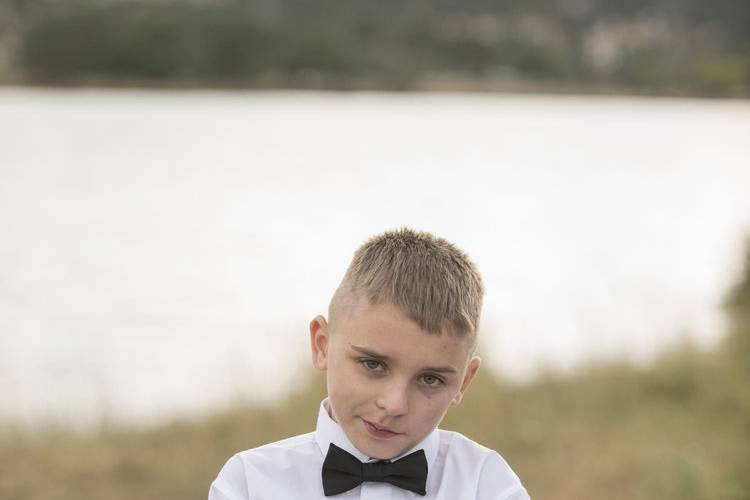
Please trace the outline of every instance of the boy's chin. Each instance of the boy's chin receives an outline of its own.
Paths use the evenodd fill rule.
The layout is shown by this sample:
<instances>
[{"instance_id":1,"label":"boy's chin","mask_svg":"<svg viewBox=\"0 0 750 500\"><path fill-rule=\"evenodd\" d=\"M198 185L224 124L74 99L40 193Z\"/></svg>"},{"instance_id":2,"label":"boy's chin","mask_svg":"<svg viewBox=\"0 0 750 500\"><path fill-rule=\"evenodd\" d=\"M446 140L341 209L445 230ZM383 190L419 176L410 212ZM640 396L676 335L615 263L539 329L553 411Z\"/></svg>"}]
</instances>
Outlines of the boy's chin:
<instances>
[{"instance_id":1,"label":"boy's chin","mask_svg":"<svg viewBox=\"0 0 750 500\"><path fill-rule=\"evenodd\" d=\"M353 443L357 449L368 457L380 460L389 460L399 456L412 447L414 444L405 443L402 437L393 437L386 441L379 441L365 435L360 438L357 442Z\"/></svg>"},{"instance_id":2,"label":"boy's chin","mask_svg":"<svg viewBox=\"0 0 750 500\"><path fill-rule=\"evenodd\" d=\"M373 459L382 460L390 460L402 454L404 452L401 450L387 450L379 448L371 447L363 447L366 449L360 451L369 457Z\"/></svg>"}]
</instances>

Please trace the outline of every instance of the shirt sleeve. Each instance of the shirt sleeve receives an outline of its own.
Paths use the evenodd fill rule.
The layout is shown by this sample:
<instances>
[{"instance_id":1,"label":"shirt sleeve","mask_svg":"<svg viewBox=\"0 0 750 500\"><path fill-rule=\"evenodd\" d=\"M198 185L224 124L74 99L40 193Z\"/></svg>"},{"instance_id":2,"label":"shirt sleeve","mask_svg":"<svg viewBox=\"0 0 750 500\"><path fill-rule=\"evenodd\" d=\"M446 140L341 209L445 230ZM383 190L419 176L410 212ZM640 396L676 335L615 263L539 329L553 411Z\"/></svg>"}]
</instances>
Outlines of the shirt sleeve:
<instances>
[{"instance_id":1,"label":"shirt sleeve","mask_svg":"<svg viewBox=\"0 0 750 500\"><path fill-rule=\"evenodd\" d=\"M209 489L208 500L252 500L249 495L244 467L241 458L237 455L233 455L223 467Z\"/></svg>"},{"instance_id":2,"label":"shirt sleeve","mask_svg":"<svg viewBox=\"0 0 750 500\"><path fill-rule=\"evenodd\" d=\"M233 498L224 493L213 483L209 489L208 500L231 500Z\"/></svg>"},{"instance_id":3,"label":"shirt sleeve","mask_svg":"<svg viewBox=\"0 0 750 500\"><path fill-rule=\"evenodd\" d=\"M489 454L484 462L480 476L477 491L477 500L530 500L528 493L521 483L518 477L500 455L494 452Z\"/></svg>"}]
</instances>

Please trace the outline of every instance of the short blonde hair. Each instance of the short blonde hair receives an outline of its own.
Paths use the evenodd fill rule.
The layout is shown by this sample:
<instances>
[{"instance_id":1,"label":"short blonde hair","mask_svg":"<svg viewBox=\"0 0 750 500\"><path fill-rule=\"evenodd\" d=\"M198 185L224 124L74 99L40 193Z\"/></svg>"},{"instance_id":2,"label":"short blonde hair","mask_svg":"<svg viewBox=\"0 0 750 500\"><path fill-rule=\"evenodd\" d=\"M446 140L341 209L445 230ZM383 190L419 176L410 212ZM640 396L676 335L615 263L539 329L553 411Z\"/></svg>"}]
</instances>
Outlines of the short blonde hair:
<instances>
[{"instance_id":1,"label":"short blonde hair","mask_svg":"<svg viewBox=\"0 0 750 500\"><path fill-rule=\"evenodd\" d=\"M366 298L370 305L389 303L398 307L425 331L437 334L447 331L460 337L469 338L471 347L475 346L484 292L484 288L479 272L466 254L451 243L430 233L406 228L383 233L368 240L356 251L344 277L332 299L329 308L329 319L332 323L338 310L354 296Z\"/></svg>"}]
</instances>

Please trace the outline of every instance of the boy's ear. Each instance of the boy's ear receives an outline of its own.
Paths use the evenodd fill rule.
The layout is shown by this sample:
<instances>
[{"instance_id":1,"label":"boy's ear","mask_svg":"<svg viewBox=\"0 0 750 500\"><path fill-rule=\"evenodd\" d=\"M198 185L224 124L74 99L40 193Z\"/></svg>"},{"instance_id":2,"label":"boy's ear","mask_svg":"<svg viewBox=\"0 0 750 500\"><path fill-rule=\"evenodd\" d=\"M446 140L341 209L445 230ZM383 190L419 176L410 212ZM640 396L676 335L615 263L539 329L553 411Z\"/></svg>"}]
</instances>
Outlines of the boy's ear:
<instances>
[{"instance_id":1,"label":"boy's ear","mask_svg":"<svg viewBox=\"0 0 750 500\"><path fill-rule=\"evenodd\" d=\"M314 367L320 370L325 370L327 367L327 355L329 335L329 330L327 321L323 316L318 315L311 321L309 326L311 347L312 361Z\"/></svg>"},{"instance_id":2,"label":"boy's ear","mask_svg":"<svg viewBox=\"0 0 750 500\"><path fill-rule=\"evenodd\" d=\"M470 361L464 378L461 383L461 386L458 392L451 402L451 405L454 406L458 405L462 400L464 394L468 388L473 378L474 378L481 363L481 359L477 356L474 356Z\"/></svg>"}]
</instances>

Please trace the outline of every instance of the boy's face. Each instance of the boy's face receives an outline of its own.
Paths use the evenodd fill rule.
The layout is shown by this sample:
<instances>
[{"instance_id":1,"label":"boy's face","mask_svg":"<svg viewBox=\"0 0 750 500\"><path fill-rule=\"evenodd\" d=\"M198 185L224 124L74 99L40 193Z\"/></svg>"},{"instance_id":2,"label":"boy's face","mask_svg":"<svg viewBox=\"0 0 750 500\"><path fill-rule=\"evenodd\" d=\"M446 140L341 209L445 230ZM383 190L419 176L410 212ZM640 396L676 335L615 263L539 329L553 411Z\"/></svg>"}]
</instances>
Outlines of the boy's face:
<instances>
[{"instance_id":1,"label":"boy's face","mask_svg":"<svg viewBox=\"0 0 750 500\"><path fill-rule=\"evenodd\" d=\"M354 446L367 456L380 459L390 459L407 451L422 440L439 425L449 406L458 404L480 365L479 357L470 357L469 341L446 333L438 335L424 331L397 307L389 304L372 306L361 300L338 317L335 324L330 327L321 315L313 319L310 325L313 363L316 368L327 371L327 388L333 419L339 423Z\"/></svg>"}]
</instances>

